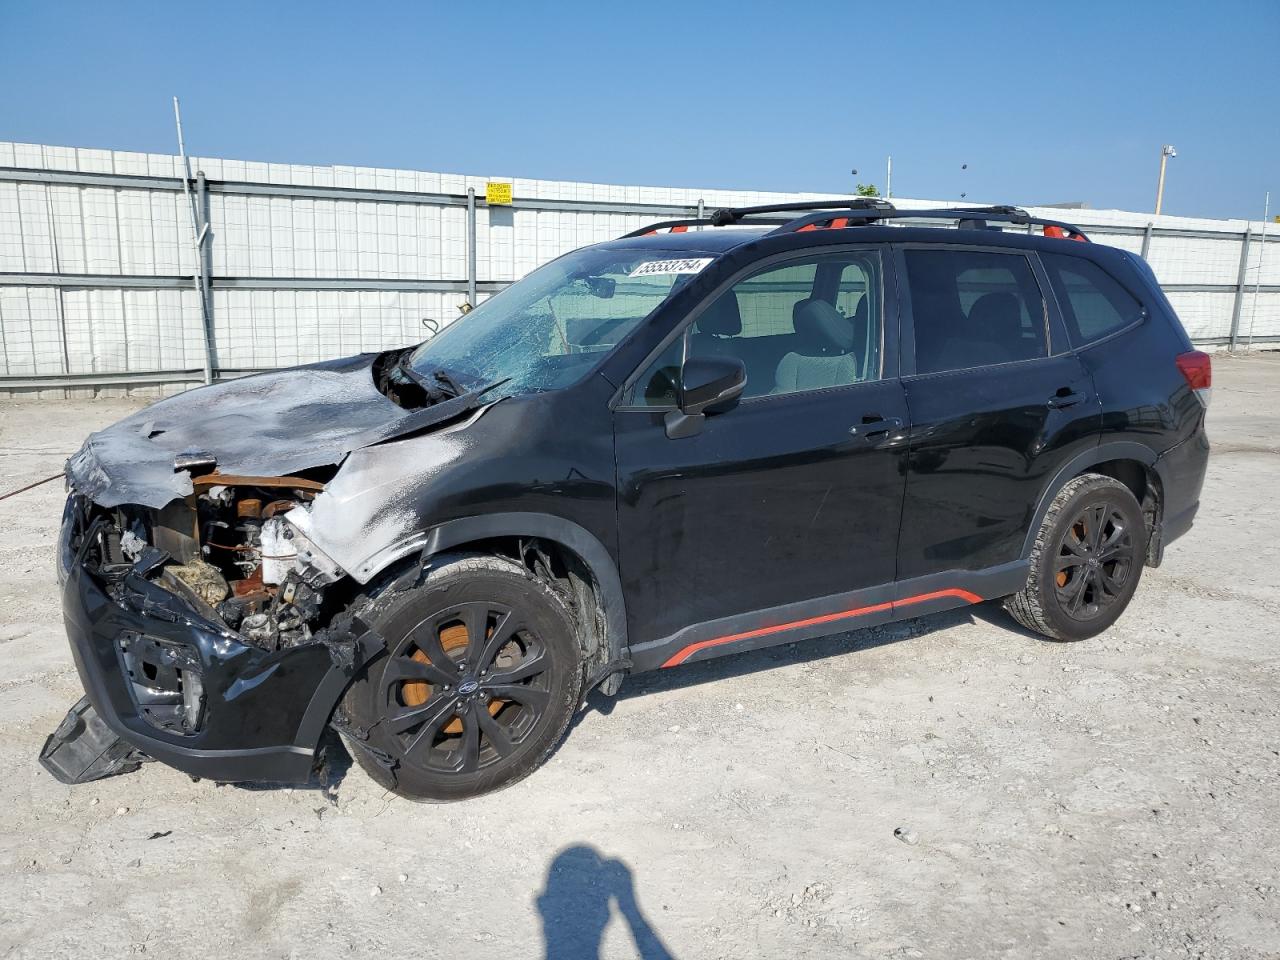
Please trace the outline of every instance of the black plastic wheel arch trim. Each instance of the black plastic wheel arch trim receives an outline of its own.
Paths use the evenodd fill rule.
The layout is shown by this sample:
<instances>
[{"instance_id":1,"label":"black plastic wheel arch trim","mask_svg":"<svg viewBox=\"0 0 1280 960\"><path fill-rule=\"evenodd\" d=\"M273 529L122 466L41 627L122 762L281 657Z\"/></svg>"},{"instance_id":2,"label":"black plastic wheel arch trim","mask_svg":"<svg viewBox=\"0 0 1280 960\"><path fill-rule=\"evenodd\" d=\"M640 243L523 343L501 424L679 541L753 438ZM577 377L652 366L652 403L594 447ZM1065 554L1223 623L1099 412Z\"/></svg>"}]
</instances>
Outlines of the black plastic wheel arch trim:
<instances>
[{"instance_id":1,"label":"black plastic wheel arch trim","mask_svg":"<svg viewBox=\"0 0 1280 960\"><path fill-rule=\"evenodd\" d=\"M1022 556L1025 560L1030 557L1041 525L1053 500L1067 482L1092 466L1114 460L1133 460L1149 468L1156 465L1159 456L1150 447L1130 441L1112 441L1083 451L1064 464L1053 476L1042 490L1024 540ZM1161 520L1157 516L1157 526Z\"/></svg>"},{"instance_id":2,"label":"black plastic wheel arch trim","mask_svg":"<svg viewBox=\"0 0 1280 960\"><path fill-rule=\"evenodd\" d=\"M421 554L424 562L434 555L469 542L500 537L537 538L554 542L571 551L583 561L599 589L599 600L605 616L605 642L608 651L606 661L623 660L627 649L627 623L624 596L616 562L607 548L591 533L576 523L554 515L528 512L505 512L456 519L439 524L427 531Z\"/></svg>"}]
</instances>

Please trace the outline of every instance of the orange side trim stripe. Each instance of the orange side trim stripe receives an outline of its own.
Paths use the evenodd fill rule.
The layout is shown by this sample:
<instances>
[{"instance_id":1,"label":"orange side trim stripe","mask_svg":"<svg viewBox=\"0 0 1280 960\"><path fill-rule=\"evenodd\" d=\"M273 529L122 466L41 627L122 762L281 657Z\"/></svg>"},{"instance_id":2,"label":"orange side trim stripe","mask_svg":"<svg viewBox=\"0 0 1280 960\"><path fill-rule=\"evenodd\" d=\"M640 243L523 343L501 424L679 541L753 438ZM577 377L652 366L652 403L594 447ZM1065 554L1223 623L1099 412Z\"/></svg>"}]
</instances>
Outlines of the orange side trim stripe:
<instances>
[{"instance_id":1,"label":"orange side trim stripe","mask_svg":"<svg viewBox=\"0 0 1280 960\"><path fill-rule=\"evenodd\" d=\"M680 650L662 664L662 668L674 667L683 663L692 655L700 650L741 640L765 636L798 628L853 618L890 609L894 607L911 605L945 597L955 597L972 604L982 602L983 598L969 591L957 588L949 588L942 590L877 604L837 612L696 642Z\"/></svg>"}]
</instances>

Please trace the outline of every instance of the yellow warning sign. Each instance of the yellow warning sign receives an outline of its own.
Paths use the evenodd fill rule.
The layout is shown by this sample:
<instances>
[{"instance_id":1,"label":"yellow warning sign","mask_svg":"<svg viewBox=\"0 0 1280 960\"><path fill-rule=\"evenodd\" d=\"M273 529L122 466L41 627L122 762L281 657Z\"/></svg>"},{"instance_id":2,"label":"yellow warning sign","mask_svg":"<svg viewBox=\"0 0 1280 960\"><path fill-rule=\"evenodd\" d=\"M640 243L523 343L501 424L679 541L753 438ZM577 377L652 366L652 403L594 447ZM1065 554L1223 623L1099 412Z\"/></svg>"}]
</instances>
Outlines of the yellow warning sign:
<instances>
[{"instance_id":1,"label":"yellow warning sign","mask_svg":"<svg viewBox=\"0 0 1280 960\"><path fill-rule=\"evenodd\" d=\"M512 182L488 182L486 186L485 197L488 205L511 205L513 198Z\"/></svg>"}]
</instances>

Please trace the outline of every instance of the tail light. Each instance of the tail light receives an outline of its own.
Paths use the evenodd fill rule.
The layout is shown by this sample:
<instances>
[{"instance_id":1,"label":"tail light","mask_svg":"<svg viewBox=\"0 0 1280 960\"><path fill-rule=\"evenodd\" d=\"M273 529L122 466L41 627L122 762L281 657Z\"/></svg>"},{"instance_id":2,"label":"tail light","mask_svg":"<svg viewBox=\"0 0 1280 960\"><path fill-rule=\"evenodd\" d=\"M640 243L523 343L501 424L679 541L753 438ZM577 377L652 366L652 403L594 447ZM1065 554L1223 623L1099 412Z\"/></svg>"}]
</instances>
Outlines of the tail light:
<instances>
[{"instance_id":1,"label":"tail light","mask_svg":"<svg viewBox=\"0 0 1280 960\"><path fill-rule=\"evenodd\" d=\"M1186 380L1188 385L1204 405L1208 406L1211 396L1212 367L1210 355L1200 351L1190 351L1176 356L1176 365Z\"/></svg>"}]
</instances>

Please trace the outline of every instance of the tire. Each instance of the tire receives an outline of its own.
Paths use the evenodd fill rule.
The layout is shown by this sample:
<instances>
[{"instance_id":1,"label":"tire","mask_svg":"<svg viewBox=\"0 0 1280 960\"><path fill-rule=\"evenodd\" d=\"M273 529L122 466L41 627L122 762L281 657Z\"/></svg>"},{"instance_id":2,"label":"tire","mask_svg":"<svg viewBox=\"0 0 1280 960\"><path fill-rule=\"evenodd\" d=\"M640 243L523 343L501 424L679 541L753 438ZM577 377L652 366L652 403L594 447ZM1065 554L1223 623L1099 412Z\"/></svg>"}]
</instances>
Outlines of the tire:
<instances>
[{"instance_id":1,"label":"tire","mask_svg":"<svg viewBox=\"0 0 1280 960\"><path fill-rule=\"evenodd\" d=\"M358 615L384 638L388 647L364 669L343 700L341 729L358 763L379 783L402 796L419 801L453 801L477 796L514 784L542 765L560 742L579 703L585 672L574 618L562 597L515 561L491 555L459 555L436 563L422 579L415 569L359 604Z\"/></svg>"},{"instance_id":2,"label":"tire","mask_svg":"<svg viewBox=\"0 0 1280 960\"><path fill-rule=\"evenodd\" d=\"M1054 498L1042 522L1034 544L1028 581L1022 591L1004 599L1004 606L1020 625L1051 640L1079 641L1101 633L1113 625L1126 608L1140 580L1147 548L1147 533L1142 510L1130 490L1116 479L1098 474L1086 474L1070 480Z\"/></svg>"}]
</instances>

